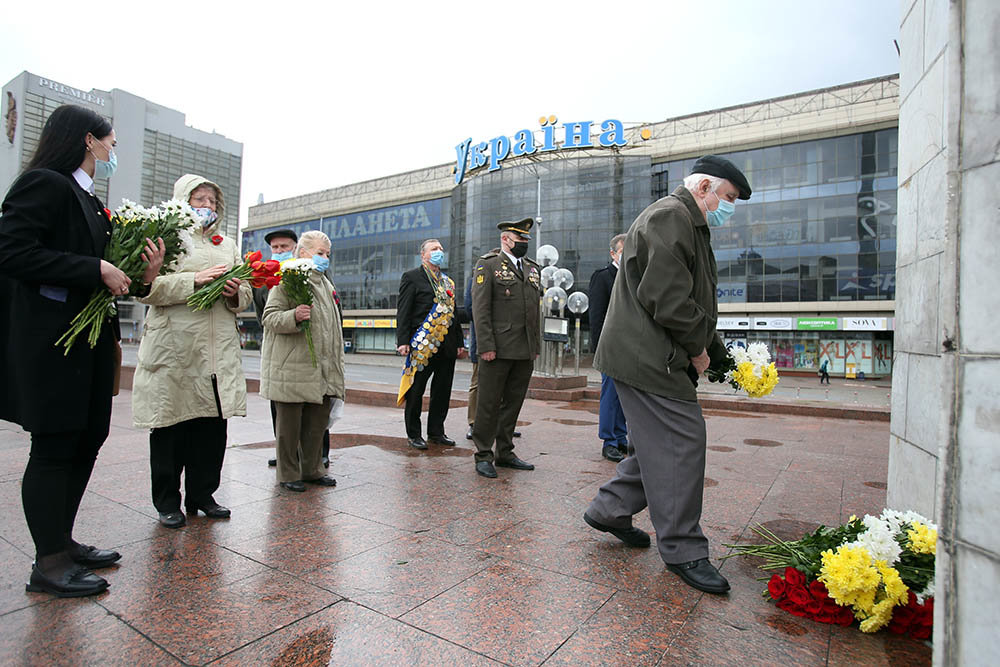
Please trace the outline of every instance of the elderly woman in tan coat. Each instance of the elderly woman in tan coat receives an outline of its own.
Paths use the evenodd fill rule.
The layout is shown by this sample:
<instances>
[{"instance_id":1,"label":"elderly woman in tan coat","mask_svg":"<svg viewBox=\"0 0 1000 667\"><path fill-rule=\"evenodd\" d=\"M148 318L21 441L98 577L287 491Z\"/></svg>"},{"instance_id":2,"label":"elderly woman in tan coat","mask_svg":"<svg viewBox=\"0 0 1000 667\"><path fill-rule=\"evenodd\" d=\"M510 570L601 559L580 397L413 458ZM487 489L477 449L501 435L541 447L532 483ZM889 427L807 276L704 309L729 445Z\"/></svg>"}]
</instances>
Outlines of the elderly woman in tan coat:
<instances>
[{"instance_id":1,"label":"elderly woman in tan coat","mask_svg":"<svg viewBox=\"0 0 1000 667\"><path fill-rule=\"evenodd\" d=\"M304 492L306 483L333 487L337 481L325 474L322 462L322 438L328 423L332 398L343 399L345 395L341 319L334 297L334 285L323 275L329 263L331 246L329 238L320 231L308 231L300 237L295 257L312 260L314 268L309 277L313 298L313 305L295 305L281 283L271 291L263 312L264 339L262 349L260 395L276 403L277 475L281 487L296 492ZM317 364L313 365L305 336L299 324L304 320L310 320Z\"/></svg>"},{"instance_id":2,"label":"elderly woman in tan coat","mask_svg":"<svg viewBox=\"0 0 1000 667\"><path fill-rule=\"evenodd\" d=\"M193 311L185 302L191 294L242 261L235 241L217 234L218 221L225 210L221 188L201 176L186 174L175 183L174 199L189 202L202 220L202 231L193 235L192 246L174 272L153 279L148 296L139 300L151 306L146 317L133 384L132 404L134 425L139 428L150 428L150 459L152 496L161 524L174 529L187 522L181 511L180 477L185 472L185 505L189 514L196 514L199 509L211 518L229 518L230 510L217 504L213 496L219 485L227 438L227 418L246 415L246 387L235 315L251 303L251 288L248 283L230 279L219 300L209 310Z\"/></svg>"}]
</instances>

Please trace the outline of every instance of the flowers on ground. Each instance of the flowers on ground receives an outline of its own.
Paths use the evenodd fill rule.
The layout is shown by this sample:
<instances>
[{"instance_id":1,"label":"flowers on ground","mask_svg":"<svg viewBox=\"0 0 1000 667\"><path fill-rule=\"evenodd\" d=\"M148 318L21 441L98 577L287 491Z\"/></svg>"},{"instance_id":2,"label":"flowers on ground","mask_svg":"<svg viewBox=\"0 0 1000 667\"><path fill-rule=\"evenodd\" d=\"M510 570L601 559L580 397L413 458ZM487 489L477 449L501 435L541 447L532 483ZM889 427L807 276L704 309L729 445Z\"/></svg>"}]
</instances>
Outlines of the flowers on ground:
<instances>
[{"instance_id":1,"label":"flowers on ground","mask_svg":"<svg viewBox=\"0 0 1000 667\"><path fill-rule=\"evenodd\" d=\"M776 574L770 578L764 596L774 600L778 607L793 614L821 622L847 625L858 619L862 632L874 632L887 627L891 632L925 638L930 637L933 615L933 579L937 529L929 520L913 512L902 513L887 509L879 516L852 517L847 523L832 529L824 526L796 541L783 541L761 525L752 529L768 542L761 545L727 545L734 549L733 555L759 556L765 559L761 569L784 569L784 577Z\"/></svg>"},{"instance_id":2,"label":"flowers on ground","mask_svg":"<svg viewBox=\"0 0 1000 667\"><path fill-rule=\"evenodd\" d=\"M727 382L735 389L745 391L750 397L759 398L770 394L779 381L775 365L771 360L767 347L764 343L754 342L747 347L733 346L725 359L714 367L710 367L707 373L708 379L713 382Z\"/></svg>"},{"instance_id":3,"label":"flowers on ground","mask_svg":"<svg viewBox=\"0 0 1000 667\"><path fill-rule=\"evenodd\" d=\"M163 201L159 207L144 208L129 200L123 200L122 205L112 214L105 208L112 225L111 236L104 254L104 259L124 272L132 281L129 294L137 290L146 267L142 255L146 248L146 240L162 239L166 250L160 275L172 269L177 262L191 248L191 234L197 223L194 212L187 203L176 200ZM88 304L71 322L70 328L55 344L64 346L64 354L68 354L78 336L86 330L89 346L94 347L99 339L101 327L106 319L116 313L115 297L103 286L95 290Z\"/></svg>"},{"instance_id":4,"label":"flowers on ground","mask_svg":"<svg viewBox=\"0 0 1000 667\"><path fill-rule=\"evenodd\" d=\"M235 266L211 282L198 289L188 298L187 303L194 310L206 310L212 307L219 298L228 281L232 279L249 280L254 287L260 287L267 286L269 289L277 285L280 279L279 274L280 264L275 260L262 261L262 252L255 251L246 254L243 263Z\"/></svg>"}]
</instances>

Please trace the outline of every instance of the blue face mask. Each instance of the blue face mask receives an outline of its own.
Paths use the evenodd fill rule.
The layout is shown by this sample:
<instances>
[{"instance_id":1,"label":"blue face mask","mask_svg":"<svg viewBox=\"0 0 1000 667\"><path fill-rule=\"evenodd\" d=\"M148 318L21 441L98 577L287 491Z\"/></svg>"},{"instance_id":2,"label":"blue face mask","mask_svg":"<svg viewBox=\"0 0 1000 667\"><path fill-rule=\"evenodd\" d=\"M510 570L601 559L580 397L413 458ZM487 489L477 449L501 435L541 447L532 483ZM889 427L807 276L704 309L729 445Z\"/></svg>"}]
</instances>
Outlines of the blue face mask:
<instances>
[{"instance_id":1,"label":"blue face mask","mask_svg":"<svg viewBox=\"0 0 1000 667\"><path fill-rule=\"evenodd\" d=\"M706 219L709 225L713 227L724 225L735 211L735 205L728 201L719 199L719 203L717 209L713 211L706 210Z\"/></svg>"},{"instance_id":2,"label":"blue face mask","mask_svg":"<svg viewBox=\"0 0 1000 667\"><path fill-rule=\"evenodd\" d=\"M284 252L276 253L272 252L271 259L281 262L291 259L293 254L292 251L288 251Z\"/></svg>"},{"instance_id":3,"label":"blue face mask","mask_svg":"<svg viewBox=\"0 0 1000 667\"><path fill-rule=\"evenodd\" d=\"M202 226L206 228L215 223L218 218L217 213L206 207L199 207L193 209L195 213L201 221Z\"/></svg>"},{"instance_id":4,"label":"blue face mask","mask_svg":"<svg viewBox=\"0 0 1000 667\"><path fill-rule=\"evenodd\" d=\"M117 159L113 149L109 149L108 161L98 159L95 154L95 168L94 179L104 179L109 178L115 173L117 166Z\"/></svg>"},{"instance_id":5,"label":"blue face mask","mask_svg":"<svg viewBox=\"0 0 1000 667\"><path fill-rule=\"evenodd\" d=\"M445 256L444 252L441 250L435 250L430 253L429 262L434 265L439 267L443 264Z\"/></svg>"},{"instance_id":6,"label":"blue face mask","mask_svg":"<svg viewBox=\"0 0 1000 667\"><path fill-rule=\"evenodd\" d=\"M329 268L330 261L328 258L317 255L313 255L312 260L315 270L321 273L325 272Z\"/></svg>"}]
</instances>

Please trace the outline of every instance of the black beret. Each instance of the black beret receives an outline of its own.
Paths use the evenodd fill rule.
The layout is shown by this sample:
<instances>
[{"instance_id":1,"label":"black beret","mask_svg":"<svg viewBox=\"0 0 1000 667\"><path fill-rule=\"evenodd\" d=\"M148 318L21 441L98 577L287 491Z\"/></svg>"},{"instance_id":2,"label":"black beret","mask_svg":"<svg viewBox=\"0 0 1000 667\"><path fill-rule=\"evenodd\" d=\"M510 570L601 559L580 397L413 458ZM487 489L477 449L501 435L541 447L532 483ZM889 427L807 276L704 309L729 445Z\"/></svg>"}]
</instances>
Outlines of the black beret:
<instances>
[{"instance_id":1,"label":"black beret","mask_svg":"<svg viewBox=\"0 0 1000 667\"><path fill-rule=\"evenodd\" d=\"M692 174L704 174L725 179L731 182L739 191L738 198L742 200L750 200L752 190L744 174L728 159L714 155L705 155L697 160L692 169Z\"/></svg>"},{"instance_id":2,"label":"black beret","mask_svg":"<svg viewBox=\"0 0 1000 667\"><path fill-rule=\"evenodd\" d=\"M270 232L264 236L265 243L270 243L273 238L280 237L290 238L297 243L298 239L297 235L292 229L278 229Z\"/></svg>"},{"instance_id":3,"label":"black beret","mask_svg":"<svg viewBox=\"0 0 1000 667\"><path fill-rule=\"evenodd\" d=\"M507 231L516 233L525 238L530 239L530 230L535 221L530 217L517 221L499 222L497 226L501 231Z\"/></svg>"}]
</instances>

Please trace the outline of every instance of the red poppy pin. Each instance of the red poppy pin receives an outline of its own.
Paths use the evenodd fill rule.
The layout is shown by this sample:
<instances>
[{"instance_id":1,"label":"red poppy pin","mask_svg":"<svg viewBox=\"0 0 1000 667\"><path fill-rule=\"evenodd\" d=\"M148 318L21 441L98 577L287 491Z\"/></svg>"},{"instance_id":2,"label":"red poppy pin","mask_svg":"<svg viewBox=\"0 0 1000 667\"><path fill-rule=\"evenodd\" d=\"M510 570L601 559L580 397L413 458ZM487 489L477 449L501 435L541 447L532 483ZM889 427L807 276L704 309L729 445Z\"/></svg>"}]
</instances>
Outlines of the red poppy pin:
<instances>
[{"instance_id":1,"label":"red poppy pin","mask_svg":"<svg viewBox=\"0 0 1000 667\"><path fill-rule=\"evenodd\" d=\"M105 207L103 210L108 220L110 220L112 216L111 211L107 208Z\"/></svg>"},{"instance_id":2,"label":"red poppy pin","mask_svg":"<svg viewBox=\"0 0 1000 667\"><path fill-rule=\"evenodd\" d=\"M223 241L223 237L219 235L215 235L211 237L211 240L214 245L218 245L222 243Z\"/></svg>"}]
</instances>

